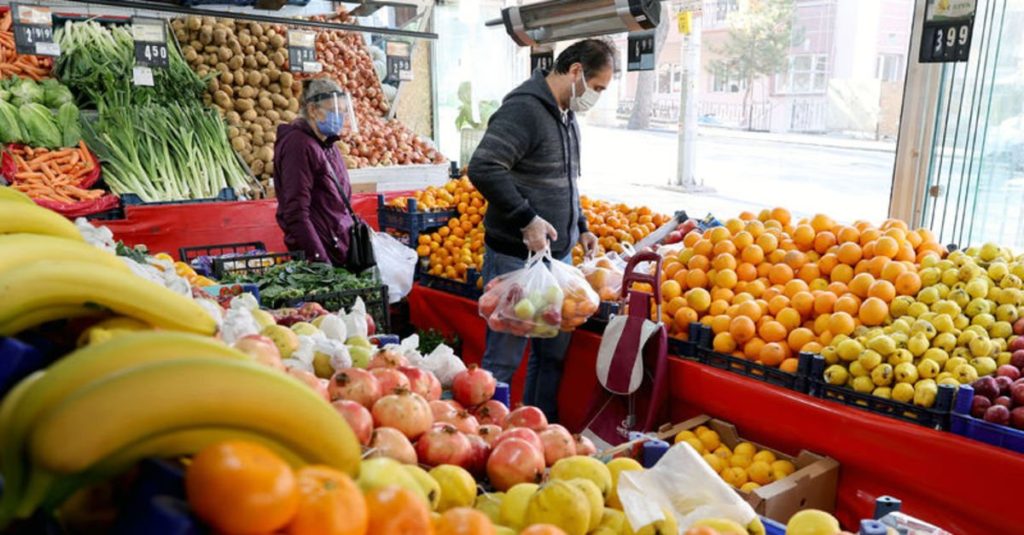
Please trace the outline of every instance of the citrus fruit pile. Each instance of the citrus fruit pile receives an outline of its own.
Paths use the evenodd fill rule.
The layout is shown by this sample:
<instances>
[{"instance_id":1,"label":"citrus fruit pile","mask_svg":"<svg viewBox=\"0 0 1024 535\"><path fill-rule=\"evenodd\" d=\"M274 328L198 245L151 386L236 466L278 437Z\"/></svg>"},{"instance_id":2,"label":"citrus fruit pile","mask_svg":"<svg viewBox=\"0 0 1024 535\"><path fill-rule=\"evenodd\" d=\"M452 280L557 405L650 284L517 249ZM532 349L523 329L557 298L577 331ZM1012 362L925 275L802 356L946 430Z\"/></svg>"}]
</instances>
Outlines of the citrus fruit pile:
<instances>
[{"instance_id":1,"label":"citrus fruit pile","mask_svg":"<svg viewBox=\"0 0 1024 535\"><path fill-rule=\"evenodd\" d=\"M861 326L881 326L889 321L889 306L899 296L916 296L922 285L917 266L928 257L938 261L946 251L927 229L909 231L905 222L889 219L878 228L863 220L844 226L821 214L807 220L794 221L787 209L777 208L755 215L748 212L704 232L692 231L685 236L682 249L665 254L662 277L663 318L673 336L685 339L690 322L701 321L714 331L713 350L795 373L799 351L819 352L838 335L850 335Z\"/></svg>"},{"instance_id":2,"label":"citrus fruit pile","mask_svg":"<svg viewBox=\"0 0 1024 535\"><path fill-rule=\"evenodd\" d=\"M449 207L454 206L458 212L458 216L453 218L444 226L431 234L421 234L417 246L417 254L421 257L429 257L428 274L466 282L468 269L472 268L479 272L483 265L484 237L483 218L487 208L484 198L469 181L468 177L464 177L447 182L443 189L434 188L437 197L433 194L423 194L425 206ZM432 204L439 200L440 204Z\"/></svg>"},{"instance_id":3,"label":"citrus fruit pile","mask_svg":"<svg viewBox=\"0 0 1024 535\"><path fill-rule=\"evenodd\" d=\"M468 183L468 178L464 178L447 182L443 187L429 186L422 190L417 190L413 195L397 197L390 200L387 205L394 208L408 209L408 201L410 197L417 201L417 209L427 211L447 210L458 207L463 202L468 202L461 197L464 189L462 179Z\"/></svg>"},{"instance_id":4,"label":"citrus fruit pile","mask_svg":"<svg viewBox=\"0 0 1024 535\"><path fill-rule=\"evenodd\" d=\"M596 235L602 252L623 252L623 244L635 244L669 220L669 216L652 212L647 206L633 207L621 203L617 204L580 196L581 207L589 225L589 230ZM584 256L583 246L577 245L573 248L574 265L580 265Z\"/></svg>"},{"instance_id":5,"label":"citrus fruit pile","mask_svg":"<svg viewBox=\"0 0 1024 535\"><path fill-rule=\"evenodd\" d=\"M685 442L695 449L715 472L719 474L727 484L744 492L751 492L763 486L785 478L795 472L796 468L792 462L786 459L779 459L772 451L765 449L758 449L756 445L749 442L741 442L731 449L722 442L717 432L702 425L692 430L684 430L678 433L674 439L675 443Z\"/></svg>"}]
</instances>

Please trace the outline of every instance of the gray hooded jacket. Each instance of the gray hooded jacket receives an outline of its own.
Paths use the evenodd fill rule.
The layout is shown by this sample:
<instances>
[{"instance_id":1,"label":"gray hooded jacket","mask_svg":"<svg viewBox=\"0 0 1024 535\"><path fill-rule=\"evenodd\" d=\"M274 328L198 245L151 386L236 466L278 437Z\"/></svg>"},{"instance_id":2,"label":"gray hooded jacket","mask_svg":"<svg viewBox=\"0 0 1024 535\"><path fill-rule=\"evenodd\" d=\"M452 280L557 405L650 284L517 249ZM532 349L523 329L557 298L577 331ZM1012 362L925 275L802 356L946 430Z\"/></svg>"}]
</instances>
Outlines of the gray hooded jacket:
<instances>
[{"instance_id":1,"label":"gray hooded jacket","mask_svg":"<svg viewBox=\"0 0 1024 535\"><path fill-rule=\"evenodd\" d=\"M580 208L577 180L580 168L579 128L573 111L563 114L545 79L548 72L538 69L531 78L507 95L498 111L491 118L484 137L473 155L468 169L469 179L489 203L484 220L486 245L500 253L525 259L528 253L521 232L537 214L557 229L558 237L551 245L553 257L560 259L568 255L582 232L587 231L587 223Z\"/></svg>"}]
</instances>

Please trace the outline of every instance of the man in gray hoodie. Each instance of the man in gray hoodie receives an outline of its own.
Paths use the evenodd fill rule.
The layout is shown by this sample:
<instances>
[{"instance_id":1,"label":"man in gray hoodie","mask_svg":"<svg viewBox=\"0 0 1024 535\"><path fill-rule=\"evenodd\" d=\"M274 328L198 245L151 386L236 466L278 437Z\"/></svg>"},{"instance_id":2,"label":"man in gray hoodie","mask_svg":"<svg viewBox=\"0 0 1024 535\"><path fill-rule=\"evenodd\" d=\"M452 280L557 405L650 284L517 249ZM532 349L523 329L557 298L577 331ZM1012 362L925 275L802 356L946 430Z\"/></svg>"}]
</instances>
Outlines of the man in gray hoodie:
<instances>
[{"instance_id":1,"label":"man in gray hoodie","mask_svg":"<svg viewBox=\"0 0 1024 535\"><path fill-rule=\"evenodd\" d=\"M607 41L589 38L573 44L559 55L551 72L538 69L531 78L506 96L501 107L491 118L485 135L472 157L468 171L470 180L489 202L484 220L486 245L483 270L484 284L500 275L522 268L529 252L540 252L549 247L554 258L570 264L572 247L579 242L589 254L596 246L598 240L589 230L580 206L577 182L580 170L580 133L575 114L591 109L611 80L615 67L615 50ZM561 333L553 338L533 338L522 402L542 408L550 421L557 421L557 395L562 373L564 355L572 333ZM488 330L483 364L499 381L510 382L522 359L528 338Z\"/></svg>"}]
</instances>

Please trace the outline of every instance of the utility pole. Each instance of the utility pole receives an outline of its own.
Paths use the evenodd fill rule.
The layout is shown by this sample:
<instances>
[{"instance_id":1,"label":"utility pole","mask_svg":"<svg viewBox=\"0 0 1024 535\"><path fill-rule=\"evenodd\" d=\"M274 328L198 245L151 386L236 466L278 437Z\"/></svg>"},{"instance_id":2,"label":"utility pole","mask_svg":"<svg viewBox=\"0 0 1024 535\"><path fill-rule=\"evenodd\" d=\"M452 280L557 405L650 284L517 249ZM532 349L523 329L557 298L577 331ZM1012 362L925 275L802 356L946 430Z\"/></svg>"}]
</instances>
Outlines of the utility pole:
<instances>
[{"instance_id":1,"label":"utility pole","mask_svg":"<svg viewBox=\"0 0 1024 535\"><path fill-rule=\"evenodd\" d=\"M698 182L695 176L698 112L697 114L698 94L697 84L701 68L702 0L684 0L677 16L678 29L684 36L681 42L682 71L681 76L680 109L678 116L678 134L677 173L672 185L685 191L706 191L702 181Z\"/></svg>"}]
</instances>

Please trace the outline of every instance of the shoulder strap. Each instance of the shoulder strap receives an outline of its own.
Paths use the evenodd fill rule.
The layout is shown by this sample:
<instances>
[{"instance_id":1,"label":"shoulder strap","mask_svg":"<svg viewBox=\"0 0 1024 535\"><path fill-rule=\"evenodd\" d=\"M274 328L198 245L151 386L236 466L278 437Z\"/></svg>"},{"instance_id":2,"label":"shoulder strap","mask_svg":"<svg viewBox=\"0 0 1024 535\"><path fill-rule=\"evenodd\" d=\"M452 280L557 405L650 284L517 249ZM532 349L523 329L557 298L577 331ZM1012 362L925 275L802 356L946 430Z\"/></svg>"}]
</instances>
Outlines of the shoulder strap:
<instances>
[{"instance_id":1,"label":"shoulder strap","mask_svg":"<svg viewBox=\"0 0 1024 535\"><path fill-rule=\"evenodd\" d=\"M332 163L329 157L326 162L326 165L328 172L334 181L339 194L343 201L350 215L354 218L358 217L353 209ZM336 146L333 150L337 150Z\"/></svg>"}]
</instances>

